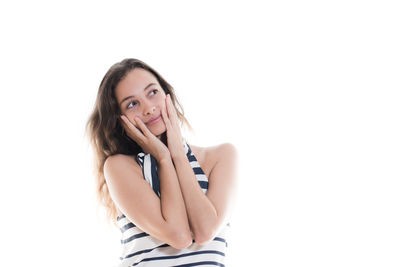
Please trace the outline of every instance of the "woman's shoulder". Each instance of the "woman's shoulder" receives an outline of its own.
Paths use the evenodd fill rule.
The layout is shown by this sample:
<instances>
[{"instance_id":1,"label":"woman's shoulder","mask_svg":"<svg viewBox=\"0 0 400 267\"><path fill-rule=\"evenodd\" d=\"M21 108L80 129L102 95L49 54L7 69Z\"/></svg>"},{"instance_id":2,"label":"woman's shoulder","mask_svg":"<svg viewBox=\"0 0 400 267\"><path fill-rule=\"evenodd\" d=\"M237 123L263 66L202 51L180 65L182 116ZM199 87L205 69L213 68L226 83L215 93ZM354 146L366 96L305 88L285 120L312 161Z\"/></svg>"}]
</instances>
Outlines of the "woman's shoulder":
<instances>
[{"instance_id":1,"label":"woman's shoulder","mask_svg":"<svg viewBox=\"0 0 400 267\"><path fill-rule=\"evenodd\" d=\"M118 154L113 154L115 155L108 156L105 161L105 162L110 161L131 161L136 162L136 156L134 155Z\"/></svg>"},{"instance_id":2,"label":"woman's shoulder","mask_svg":"<svg viewBox=\"0 0 400 267\"><path fill-rule=\"evenodd\" d=\"M129 166L136 168L140 168L140 166L137 161L135 156L133 155L120 154L116 154L114 155L108 156L105 161L104 164L103 168L105 172L110 169L119 169L124 167Z\"/></svg>"},{"instance_id":3,"label":"woman's shoulder","mask_svg":"<svg viewBox=\"0 0 400 267\"><path fill-rule=\"evenodd\" d=\"M141 168L139 164L136 160L136 155L116 154L107 157L104 163L103 170L105 179L109 188L116 188L121 186L121 184L127 185L126 181L130 180L129 183L133 183L138 180L130 178L136 177L140 179L139 180L143 179ZM116 206L117 218L124 214Z\"/></svg>"},{"instance_id":4,"label":"woman's shoulder","mask_svg":"<svg viewBox=\"0 0 400 267\"><path fill-rule=\"evenodd\" d=\"M197 146L193 145L190 145L193 151L193 153L197 155L205 161L211 162L215 163L221 159L228 157L229 158L236 157L237 153L237 150L235 146L231 143L227 142L228 143L224 143L212 146L204 147Z\"/></svg>"},{"instance_id":5,"label":"woman's shoulder","mask_svg":"<svg viewBox=\"0 0 400 267\"><path fill-rule=\"evenodd\" d=\"M228 151L236 151L236 147L231 143L227 142L228 143L224 143L212 146L204 147L198 146L191 144L190 145L190 146L193 150L194 151L205 153L224 153Z\"/></svg>"}]
</instances>

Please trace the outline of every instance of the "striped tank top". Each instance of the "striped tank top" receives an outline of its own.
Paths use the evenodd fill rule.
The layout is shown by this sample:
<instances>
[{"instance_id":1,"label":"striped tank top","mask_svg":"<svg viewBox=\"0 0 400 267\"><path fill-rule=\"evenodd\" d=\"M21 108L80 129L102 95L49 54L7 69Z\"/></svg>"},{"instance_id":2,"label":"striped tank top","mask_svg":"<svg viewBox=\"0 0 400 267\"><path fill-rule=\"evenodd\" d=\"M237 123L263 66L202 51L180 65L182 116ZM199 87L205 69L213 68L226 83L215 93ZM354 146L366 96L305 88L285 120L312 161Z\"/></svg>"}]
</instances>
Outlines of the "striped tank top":
<instances>
[{"instance_id":1,"label":"striped tank top","mask_svg":"<svg viewBox=\"0 0 400 267\"><path fill-rule=\"evenodd\" d=\"M184 249L177 249L151 236L143 231L128 219L124 214L117 218L117 224L122 233L121 243L122 248L119 267L136 266L141 267L182 266L224 266L227 245L226 236L229 225L229 223L223 227L213 240L203 245L196 244L194 241L190 246ZM157 163L154 157L149 154L145 154L142 152L137 155L139 163L142 168L144 178L151 186L156 194L160 197L160 184L157 172ZM201 188L205 194L208 188L208 179L199 164L188 144L183 140L186 154Z\"/></svg>"}]
</instances>

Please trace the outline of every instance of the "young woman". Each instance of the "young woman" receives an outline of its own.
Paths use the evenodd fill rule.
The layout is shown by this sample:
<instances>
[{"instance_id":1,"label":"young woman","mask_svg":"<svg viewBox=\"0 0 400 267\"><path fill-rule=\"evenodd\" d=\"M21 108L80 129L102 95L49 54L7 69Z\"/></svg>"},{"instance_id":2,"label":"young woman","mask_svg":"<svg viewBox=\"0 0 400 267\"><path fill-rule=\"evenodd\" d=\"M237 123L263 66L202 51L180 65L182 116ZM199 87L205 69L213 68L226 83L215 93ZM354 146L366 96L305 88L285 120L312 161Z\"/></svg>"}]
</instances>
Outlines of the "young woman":
<instances>
[{"instance_id":1,"label":"young woman","mask_svg":"<svg viewBox=\"0 0 400 267\"><path fill-rule=\"evenodd\" d=\"M142 61L135 59L126 59L113 65L107 72L100 85L94 110L87 123L87 128L95 153L95 166L98 185L97 191L100 199L107 209L111 218L115 220L122 233L122 252L120 266L224 266L225 251L227 246L226 233L236 182L236 164L237 152L233 144L227 143L212 147L200 147L187 143L181 134L180 126L184 124L190 126L176 97L172 86L163 79L161 75Z\"/></svg>"}]
</instances>

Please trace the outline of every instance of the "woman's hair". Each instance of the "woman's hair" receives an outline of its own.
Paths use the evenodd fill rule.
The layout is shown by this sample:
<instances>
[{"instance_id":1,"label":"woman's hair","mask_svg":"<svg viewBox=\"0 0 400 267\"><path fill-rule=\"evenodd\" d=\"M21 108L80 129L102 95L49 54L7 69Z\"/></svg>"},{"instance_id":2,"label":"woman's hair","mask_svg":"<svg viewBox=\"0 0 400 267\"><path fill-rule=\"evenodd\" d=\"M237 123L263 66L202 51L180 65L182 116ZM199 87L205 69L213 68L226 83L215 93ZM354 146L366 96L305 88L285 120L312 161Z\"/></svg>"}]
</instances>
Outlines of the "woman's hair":
<instances>
[{"instance_id":1,"label":"woman's hair","mask_svg":"<svg viewBox=\"0 0 400 267\"><path fill-rule=\"evenodd\" d=\"M88 120L85 128L94 151L94 172L96 180L96 191L98 200L106 209L108 219L115 221L117 214L116 207L110 196L104 175L103 168L105 161L109 156L117 154L136 155L142 151L141 147L133 140L127 136L119 118L120 113L120 109L115 96L115 90L118 84L128 73L136 68L140 68L148 71L153 74L166 94L170 94L172 102L175 107L181 125L185 124L192 131L192 127L184 116L184 112L182 107L177 99L172 86L157 72L147 64L137 59L129 58L121 61L113 65L106 73L100 84L94 108ZM166 133L163 133L161 140L166 143Z\"/></svg>"}]
</instances>

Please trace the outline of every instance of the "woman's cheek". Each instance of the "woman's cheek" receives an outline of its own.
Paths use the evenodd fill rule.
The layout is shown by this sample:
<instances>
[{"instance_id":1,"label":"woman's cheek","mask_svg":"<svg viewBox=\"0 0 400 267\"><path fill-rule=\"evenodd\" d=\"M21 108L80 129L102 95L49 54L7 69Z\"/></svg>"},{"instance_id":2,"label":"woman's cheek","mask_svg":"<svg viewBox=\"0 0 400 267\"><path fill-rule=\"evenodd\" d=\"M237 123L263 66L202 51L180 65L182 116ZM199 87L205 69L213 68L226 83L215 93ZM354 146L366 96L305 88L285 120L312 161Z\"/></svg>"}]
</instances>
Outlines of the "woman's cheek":
<instances>
[{"instance_id":1,"label":"woman's cheek","mask_svg":"<svg viewBox=\"0 0 400 267\"><path fill-rule=\"evenodd\" d=\"M164 101L161 103L161 107L164 111L165 113L167 111L166 106L166 102Z\"/></svg>"},{"instance_id":2,"label":"woman's cheek","mask_svg":"<svg viewBox=\"0 0 400 267\"><path fill-rule=\"evenodd\" d=\"M129 119L134 126L137 127L137 122L136 124L135 118L138 116L130 116Z\"/></svg>"},{"instance_id":3,"label":"woman's cheek","mask_svg":"<svg viewBox=\"0 0 400 267\"><path fill-rule=\"evenodd\" d=\"M135 122L135 118L137 118L142 119L137 111L130 109L127 113L127 115L132 124L136 127L138 127L138 125L136 121Z\"/></svg>"}]
</instances>

